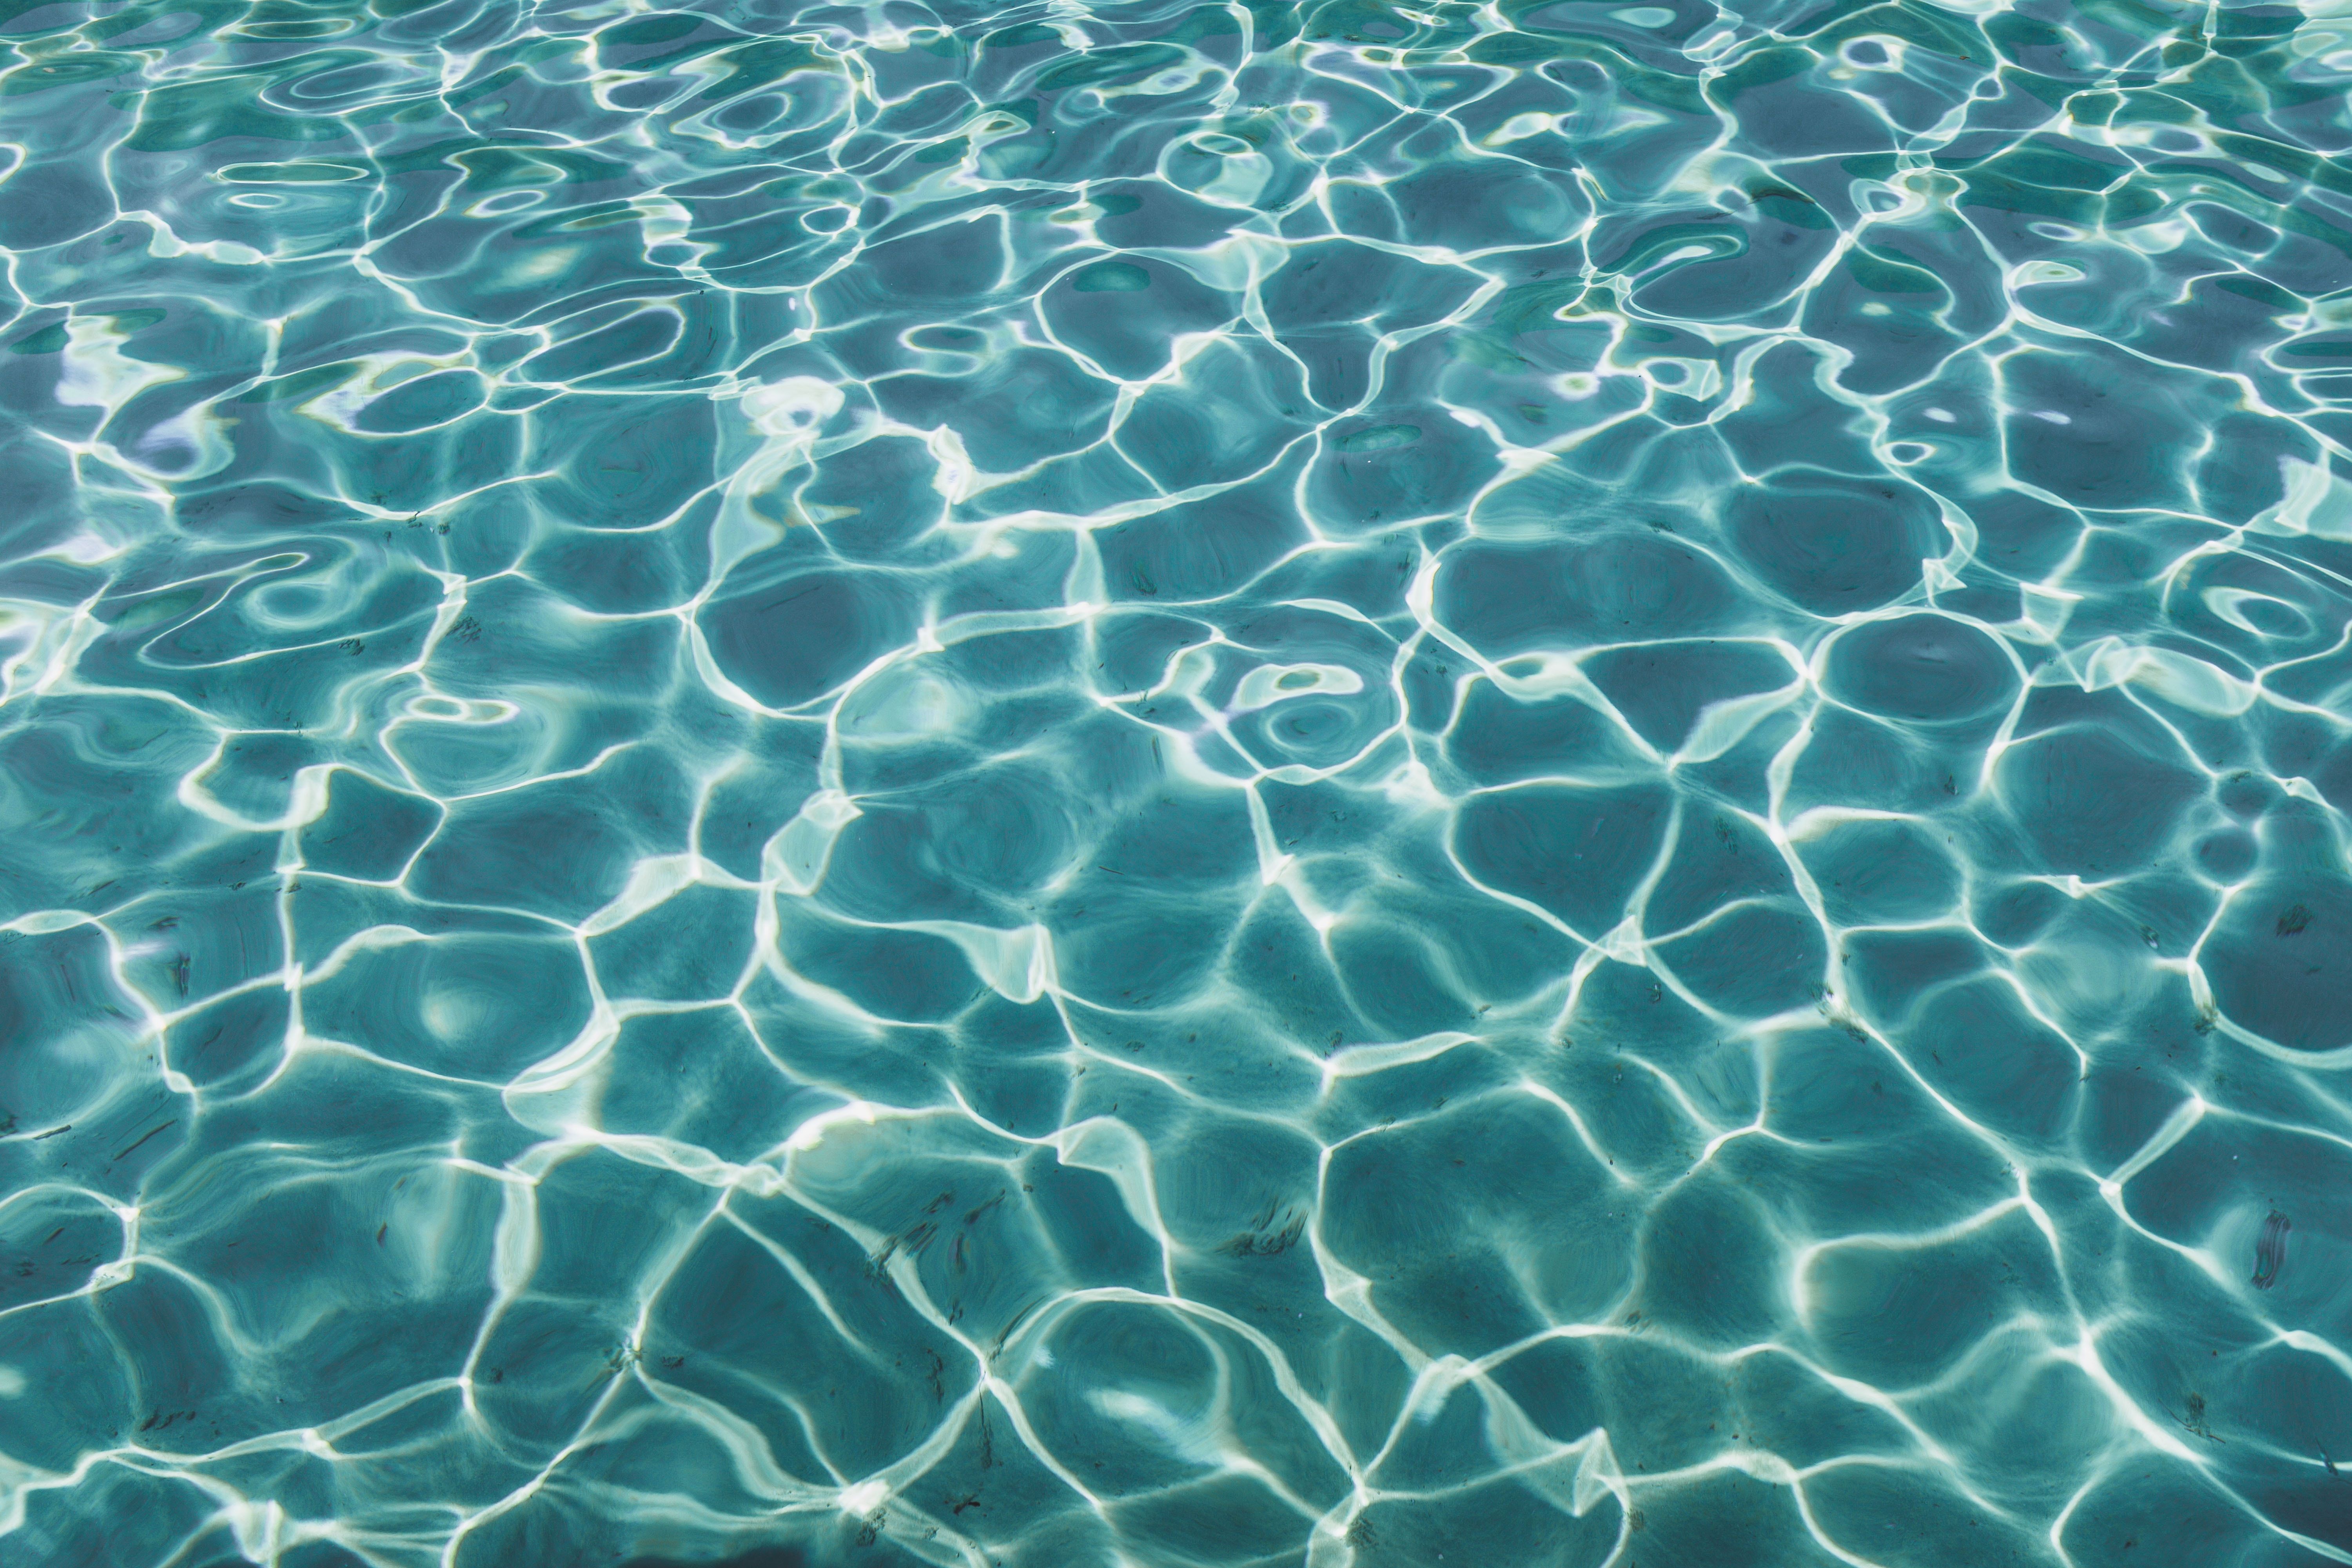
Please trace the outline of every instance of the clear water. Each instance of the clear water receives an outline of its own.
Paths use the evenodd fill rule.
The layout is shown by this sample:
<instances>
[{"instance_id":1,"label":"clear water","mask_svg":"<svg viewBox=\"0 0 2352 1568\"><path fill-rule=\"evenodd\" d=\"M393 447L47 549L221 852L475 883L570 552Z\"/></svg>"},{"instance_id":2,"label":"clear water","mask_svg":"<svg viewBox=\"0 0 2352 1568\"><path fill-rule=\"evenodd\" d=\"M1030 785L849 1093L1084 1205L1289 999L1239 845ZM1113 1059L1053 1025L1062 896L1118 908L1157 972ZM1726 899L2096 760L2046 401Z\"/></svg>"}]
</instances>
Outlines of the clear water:
<instances>
[{"instance_id":1,"label":"clear water","mask_svg":"<svg viewBox=\"0 0 2352 1568\"><path fill-rule=\"evenodd\" d=\"M628 1561L982 1564L2258 1565L2352 1561L2352 6L2157 4L1080 4L983 6L160 1L7 7L0 526L0 1563L110 1568L560 1568Z\"/></svg>"}]
</instances>

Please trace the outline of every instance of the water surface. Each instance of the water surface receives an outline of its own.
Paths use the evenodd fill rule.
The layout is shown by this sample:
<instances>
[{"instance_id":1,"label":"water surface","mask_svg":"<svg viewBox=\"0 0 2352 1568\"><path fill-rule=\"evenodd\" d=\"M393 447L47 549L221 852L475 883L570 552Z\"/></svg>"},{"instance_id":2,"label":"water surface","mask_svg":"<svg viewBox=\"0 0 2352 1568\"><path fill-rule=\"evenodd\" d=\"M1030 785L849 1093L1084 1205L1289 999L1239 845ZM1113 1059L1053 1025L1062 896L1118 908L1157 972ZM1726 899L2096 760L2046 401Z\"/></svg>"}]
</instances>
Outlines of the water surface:
<instances>
[{"instance_id":1,"label":"water surface","mask_svg":"<svg viewBox=\"0 0 2352 1568\"><path fill-rule=\"evenodd\" d=\"M1845 4L694 4L159 0L5 6L0 177L0 1562L116 1568L568 1568L593 1563L1081 1565L2294 1565L2352 1562L2352 8L2121 0Z\"/></svg>"}]
</instances>

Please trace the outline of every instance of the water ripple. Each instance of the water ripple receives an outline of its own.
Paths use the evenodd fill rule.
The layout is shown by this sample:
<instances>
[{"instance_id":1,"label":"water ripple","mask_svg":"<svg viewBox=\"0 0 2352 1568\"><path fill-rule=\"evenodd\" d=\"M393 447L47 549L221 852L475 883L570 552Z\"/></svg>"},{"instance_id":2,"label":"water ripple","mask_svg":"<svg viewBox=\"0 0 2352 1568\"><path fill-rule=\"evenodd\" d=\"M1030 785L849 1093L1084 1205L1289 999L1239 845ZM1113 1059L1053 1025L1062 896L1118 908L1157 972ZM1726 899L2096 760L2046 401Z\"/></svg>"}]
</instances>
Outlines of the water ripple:
<instances>
[{"instance_id":1,"label":"water ripple","mask_svg":"<svg viewBox=\"0 0 2352 1568\"><path fill-rule=\"evenodd\" d=\"M1792 1564L2352 1563L2352 1131L2340 1076L2352 1065L2352 16L2343 5L2030 0L1024 4L61 0L0 22L0 1545L8 1563L130 1568L556 1568L594 1563Z\"/></svg>"}]
</instances>

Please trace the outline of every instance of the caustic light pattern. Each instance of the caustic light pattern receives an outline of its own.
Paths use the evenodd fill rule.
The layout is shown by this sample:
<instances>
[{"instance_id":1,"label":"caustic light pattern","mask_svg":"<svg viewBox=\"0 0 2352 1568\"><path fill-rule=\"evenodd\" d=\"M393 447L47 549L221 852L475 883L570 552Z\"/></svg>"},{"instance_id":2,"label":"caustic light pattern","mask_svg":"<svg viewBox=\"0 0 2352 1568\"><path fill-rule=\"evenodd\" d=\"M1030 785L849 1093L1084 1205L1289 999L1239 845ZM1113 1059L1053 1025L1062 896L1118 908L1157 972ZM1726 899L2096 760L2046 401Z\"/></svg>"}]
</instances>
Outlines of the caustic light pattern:
<instances>
[{"instance_id":1,"label":"caustic light pattern","mask_svg":"<svg viewBox=\"0 0 2352 1568\"><path fill-rule=\"evenodd\" d=\"M626 1562L958 1565L2270 1568L2352 1560L2352 5L2123 0L1599 0L793 4L786 0L7 0L0 40L0 1561L30 1568L567 1568Z\"/></svg>"}]
</instances>

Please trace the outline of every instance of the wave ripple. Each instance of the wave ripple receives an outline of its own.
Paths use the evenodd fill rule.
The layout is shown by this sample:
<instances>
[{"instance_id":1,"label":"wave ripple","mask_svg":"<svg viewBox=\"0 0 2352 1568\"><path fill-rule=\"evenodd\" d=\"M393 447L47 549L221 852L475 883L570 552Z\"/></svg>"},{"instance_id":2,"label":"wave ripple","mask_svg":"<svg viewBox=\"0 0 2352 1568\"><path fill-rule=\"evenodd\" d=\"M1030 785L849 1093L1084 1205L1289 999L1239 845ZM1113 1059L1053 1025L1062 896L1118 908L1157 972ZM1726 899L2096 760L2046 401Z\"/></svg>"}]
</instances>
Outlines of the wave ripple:
<instances>
[{"instance_id":1,"label":"wave ripple","mask_svg":"<svg viewBox=\"0 0 2352 1568\"><path fill-rule=\"evenodd\" d=\"M115 1568L567 1568L592 1563L1069 1564L2293 1564L2352 1562L2352 14L2339 2L1241 0L8 0L0 26L0 1561Z\"/></svg>"}]
</instances>

